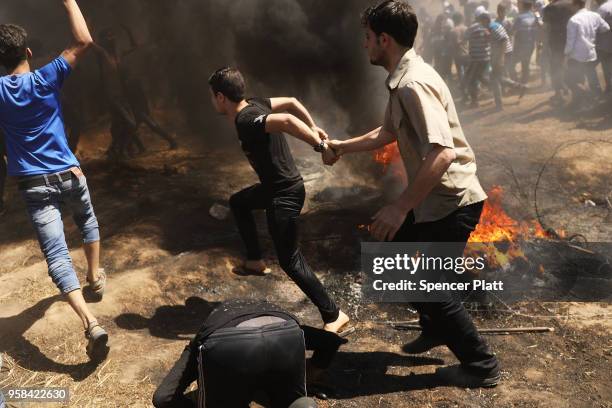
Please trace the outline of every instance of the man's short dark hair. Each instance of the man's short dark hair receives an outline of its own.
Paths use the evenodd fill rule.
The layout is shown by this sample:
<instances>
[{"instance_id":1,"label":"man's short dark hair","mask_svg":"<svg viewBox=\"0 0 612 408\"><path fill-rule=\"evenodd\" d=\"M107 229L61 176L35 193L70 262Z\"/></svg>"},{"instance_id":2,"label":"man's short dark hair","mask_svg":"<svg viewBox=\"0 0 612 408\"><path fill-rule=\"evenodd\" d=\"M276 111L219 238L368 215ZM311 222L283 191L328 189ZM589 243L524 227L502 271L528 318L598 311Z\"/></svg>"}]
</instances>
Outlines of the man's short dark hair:
<instances>
[{"instance_id":1,"label":"man's short dark hair","mask_svg":"<svg viewBox=\"0 0 612 408\"><path fill-rule=\"evenodd\" d=\"M464 18L463 14L459 12L456 12L452 14L452 19L455 25L458 25L464 22Z\"/></svg>"},{"instance_id":2,"label":"man's short dark hair","mask_svg":"<svg viewBox=\"0 0 612 408\"><path fill-rule=\"evenodd\" d=\"M27 59L27 34L26 30L19 26L12 24L2 24L0 27L0 63L8 70L13 70L23 61Z\"/></svg>"},{"instance_id":3,"label":"man's short dark hair","mask_svg":"<svg viewBox=\"0 0 612 408\"><path fill-rule=\"evenodd\" d=\"M412 7L407 2L400 0L384 0L377 5L367 8L362 16L362 24L372 30L378 36L385 32L394 39L399 44L405 47L412 48L414 44L418 28L418 19Z\"/></svg>"},{"instance_id":4,"label":"man's short dark hair","mask_svg":"<svg viewBox=\"0 0 612 408\"><path fill-rule=\"evenodd\" d=\"M246 87L245 81L242 75L238 69L230 67L224 67L214 72L210 77L208 82L212 90L215 94L220 93L233 102L239 103L244 99Z\"/></svg>"},{"instance_id":5,"label":"man's short dark hair","mask_svg":"<svg viewBox=\"0 0 612 408\"><path fill-rule=\"evenodd\" d=\"M573 4L581 9L586 7L586 1L584 0L573 0Z\"/></svg>"}]
</instances>

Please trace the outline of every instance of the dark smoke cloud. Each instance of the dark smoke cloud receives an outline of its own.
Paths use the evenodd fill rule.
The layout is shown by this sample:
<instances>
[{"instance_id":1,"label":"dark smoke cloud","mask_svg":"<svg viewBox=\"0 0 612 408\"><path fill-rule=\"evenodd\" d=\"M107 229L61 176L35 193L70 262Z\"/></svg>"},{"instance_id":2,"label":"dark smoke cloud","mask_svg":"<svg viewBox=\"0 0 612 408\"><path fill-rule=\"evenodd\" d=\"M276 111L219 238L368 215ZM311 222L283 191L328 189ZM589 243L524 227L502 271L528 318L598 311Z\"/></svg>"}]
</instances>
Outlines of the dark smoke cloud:
<instances>
[{"instance_id":1,"label":"dark smoke cloud","mask_svg":"<svg viewBox=\"0 0 612 408\"><path fill-rule=\"evenodd\" d=\"M363 36L359 13L373 1L367 0L341 1L317 0L81 0L80 4L95 35L104 28L113 27L120 36L122 48L127 48L128 42L120 27L123 23L132 29L142 47L125 60L129 67L144 78L150 93L159 104L178 106L193 129L212 139L223 128L209 103L207 77L216 68L226 65L237 65L244 73L250 86L250 93L268 96L295 96L303 100L322 121L336 131L360 132L376 126L380 122L385 99L384 70L370 66L362 46ZM43 53L46 57L61 49L69 37L60 1L22 0L3 0L0 9L0 19L24 25ZM88 99L94 99L99 89L99 76L95 61L88 61L81 69L79 88L88 91Z\"/></svg>"}]
</instances>

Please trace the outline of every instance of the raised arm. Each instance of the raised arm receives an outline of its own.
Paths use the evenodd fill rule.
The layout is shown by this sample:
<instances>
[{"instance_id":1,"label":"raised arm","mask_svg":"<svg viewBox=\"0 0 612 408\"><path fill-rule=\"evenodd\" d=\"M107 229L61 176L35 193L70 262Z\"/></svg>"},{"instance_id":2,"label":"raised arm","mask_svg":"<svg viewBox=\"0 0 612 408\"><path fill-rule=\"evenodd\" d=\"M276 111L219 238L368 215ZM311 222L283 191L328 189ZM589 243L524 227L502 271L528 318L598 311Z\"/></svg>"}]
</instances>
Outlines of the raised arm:
<instances>
[{"instance_id":1,"label":"raised arm","mask_svg":"<svg viewBox=\"0 0 612 408\"><path fill-rule=\"evenodd\" d=\"M74 67L82 56L90 47L93 43L93 40L84 18L76 0L63 0L63 3L68 15L72 36L72 44L64 50L61 54L72 67Z\"/></svg>"}]
</instances>

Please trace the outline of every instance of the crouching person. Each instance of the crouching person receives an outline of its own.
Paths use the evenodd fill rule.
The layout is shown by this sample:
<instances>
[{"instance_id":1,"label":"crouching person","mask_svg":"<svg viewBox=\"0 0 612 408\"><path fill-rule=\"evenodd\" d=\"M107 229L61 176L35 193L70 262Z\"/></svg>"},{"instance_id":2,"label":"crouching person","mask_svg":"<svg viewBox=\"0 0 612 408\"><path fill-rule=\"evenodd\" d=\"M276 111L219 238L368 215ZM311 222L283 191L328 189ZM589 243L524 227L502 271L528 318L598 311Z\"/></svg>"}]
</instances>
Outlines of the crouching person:
<instances>
[{"instance_id":1,"label":"crouching person","mask_svg":"<svg viewBox=\"0 0 612 408\"><path fill-rule=\"evenodd\" d=\"M270 408L307 408L316 407L314 401L306 398L306 366L305 355L306 349L315 351L309 362L315 372L328 368L338 348L347 341L333 333L306 326L300 326L296 318L279 307L263 301L234 300L222 304L213 311L153 395L153 403L156 408L196 407L201 408L247 408L257 395L264 394L269 400ZM198 382L198 403L183 393L194 381Z\"/></svg>"}]
</instances>

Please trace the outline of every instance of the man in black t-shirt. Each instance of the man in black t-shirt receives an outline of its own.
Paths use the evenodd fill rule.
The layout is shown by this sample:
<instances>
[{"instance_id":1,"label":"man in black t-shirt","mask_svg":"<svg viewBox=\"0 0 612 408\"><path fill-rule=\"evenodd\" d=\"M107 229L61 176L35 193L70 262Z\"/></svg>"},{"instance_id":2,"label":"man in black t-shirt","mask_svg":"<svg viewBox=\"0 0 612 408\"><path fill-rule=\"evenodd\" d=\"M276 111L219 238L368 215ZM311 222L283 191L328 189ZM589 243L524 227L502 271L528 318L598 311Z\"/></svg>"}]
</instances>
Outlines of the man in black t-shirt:
<instances>
[{"instance_id":1,"label":"man in black t-shirt","mask_svg":"<svg viewBox=\"0 0 612 408\"><path fill-rule=\"evenodd\" d=\"M324 329L336 333L349 322L349 318L336 305L307 263L299 249L297 222L305 201L305 190L303 180L295 164L283 132L312 145L316 151L321 153L324 163L331 164L336 160L335 153L326 145L327 134L317 127L307 109L294 98L251 99L245 100L245 82L240 72L233 68L223 68L216 71L209 79L212 101L217 112L227 117L236 127L241 145L251 165L259 177L260 182L233 195L230 199L230 205L247 252L247 260L243 266L246 271L258 274L264 273L266 266L263 261L252 210L266 209L268 226L281 267L319 309L324 323Z\"/></svg>"}]
</instances>

